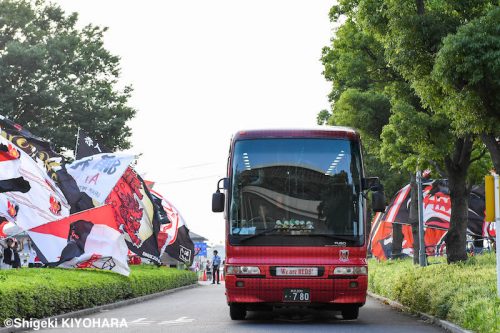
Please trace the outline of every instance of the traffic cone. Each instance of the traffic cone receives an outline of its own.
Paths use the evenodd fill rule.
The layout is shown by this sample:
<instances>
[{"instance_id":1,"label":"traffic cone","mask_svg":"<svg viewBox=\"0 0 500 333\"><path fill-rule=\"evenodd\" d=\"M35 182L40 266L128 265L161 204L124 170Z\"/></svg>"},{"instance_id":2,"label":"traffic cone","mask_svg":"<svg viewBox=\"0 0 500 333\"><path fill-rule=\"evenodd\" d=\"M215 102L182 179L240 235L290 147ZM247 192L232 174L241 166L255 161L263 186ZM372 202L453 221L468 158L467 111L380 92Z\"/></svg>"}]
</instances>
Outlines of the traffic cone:
<instances>
[{"instance_id":1,"label":"traffic cone","mask_svg":"<svg viewBox=\"0 0 500 333\"><path fill-rule=\"evenodd\" d=\"M203 273L202 281L207 281L207 277L206 270L204 270Z\"/></svg>"}]
</instances>

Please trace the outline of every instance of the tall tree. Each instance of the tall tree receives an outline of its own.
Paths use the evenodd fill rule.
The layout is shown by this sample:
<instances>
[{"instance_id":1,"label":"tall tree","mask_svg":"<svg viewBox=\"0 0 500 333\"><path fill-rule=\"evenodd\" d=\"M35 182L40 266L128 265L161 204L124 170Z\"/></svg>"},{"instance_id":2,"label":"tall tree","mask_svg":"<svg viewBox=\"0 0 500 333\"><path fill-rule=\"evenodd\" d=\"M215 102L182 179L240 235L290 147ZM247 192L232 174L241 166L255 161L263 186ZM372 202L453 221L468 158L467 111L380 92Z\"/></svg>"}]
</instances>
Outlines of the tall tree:
<instances>
[{"instance_id":1,"label":"tall tree","mask_svg":"<svg viewBox=\"0 0 500 333\"><path fill-rule=\"evenodd\" d=\"M460 27L455 34L448 35L443 41L443 45L437 55L433 69L432 76L449 96L446 100L446 112L455 124L455 128L462 132L466 129L480 135L483 142L489 150L496 171L500 173L500 143L497 139L500 135L500 7L492 7L485 16L477 18Z\"/></svg>"},{"instance_id":2,"label":"tall tree","mask_svg":"<svg viewBox=\"0 0 500 333\"><path fill-rule=\"evenodd\" d=\"M439 82L433 77L432 72L437 54L441 48L443 40L447 35L452 34L462 25L474 18L483 15L493 2L484 0L480 1L475 0L449 1L444 0L427 2L423 0L409 1L375 0L361 0L360 5L360 17L369 28L373 30L385 47L387 60L411 85L420 99L423 109L431 114L432 118L446 117L446 101L449 96L440 86ZM450 220L450 226L447 236L447 257L449 262L462 261L467 260L466 249L466 235L468 216L468 187L466 182L469 168L471 164L476 158L472 158L474 135L468 130L458 134L452 123L448 131L451 140L448 145L448 153L444 155L444 164L449 181L450 195L453 207ZM382 19L374 22L367 10L377 9ZM440 144L437 148L446 147Z\"/></svg>"},{"instance_id":3,"label":"tall tree","mask_svg":"<svg viewBox=\"0 0 500 333\"><path fill-rule=\"evenodd\" d=\"M466 131L458 132L445 110L445 100L449 97L432 75L435 60L442 44L443 38L455 32L458 27L483 14L491 5L492 1L481 1L471 0L455 1L439 0L427 2L423 0L407 1L383 0L340 0L339 5L334 6L330 14L337 17L344 14L349 22L355 22L358 29L381 45L384 67L395 73L401 79L384 88L384 93L389 96L391 103L390 116L382 131L381 155L383 160L388 162L395 168L403 168L410 170L416 167L432 167L448 177L453 205L451 224L447 241L449 262L466 260L465 246L466 242L467 208L468 189L466 181L470 165L477 159L482 158L482 153L473 153L474 143L474 133Z\"/></svg>"},{"instance_id":4,"label":"tall tree","mask_svg":"<svg viewBox=\"0 0 500 333\"><path fill-rule=\"evenodd\" d=\"M81 29L77 28L77 13L66 15L59 6L40 0L35 2L24 0L0 0L0 113L16 122L28 127L34 133L51 141L59 148L70 148L74 146L77 127L82 127L93 136L103 138L103 144L113 148L128 148L130 144L127 140L132 131L124 124L135 114L135 110L126 105L132 91L129 86L118 90L117 82L120 73L119 59L104 48L103 38L106 28L89 25Z\"/></svg>"}]
</instances>

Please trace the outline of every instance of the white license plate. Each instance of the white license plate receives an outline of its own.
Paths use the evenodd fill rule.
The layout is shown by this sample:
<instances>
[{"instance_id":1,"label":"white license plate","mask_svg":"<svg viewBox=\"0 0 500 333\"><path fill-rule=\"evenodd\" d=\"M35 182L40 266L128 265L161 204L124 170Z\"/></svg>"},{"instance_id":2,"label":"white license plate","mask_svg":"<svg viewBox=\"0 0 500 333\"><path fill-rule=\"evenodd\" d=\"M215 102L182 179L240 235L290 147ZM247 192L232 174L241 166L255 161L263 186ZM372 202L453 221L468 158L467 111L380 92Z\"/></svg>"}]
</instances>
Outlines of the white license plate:
<instances>
[{"instance_id":1,"label":"white license plate","mask_svg":"<svg viewBox=\"0 0 500 333\"><path fill-rule=\"evenodd\" d=\"M318 268L316 267L277 267L276 270L276 275L279 276L318 276Z\"/></svg>"}]
</instances>

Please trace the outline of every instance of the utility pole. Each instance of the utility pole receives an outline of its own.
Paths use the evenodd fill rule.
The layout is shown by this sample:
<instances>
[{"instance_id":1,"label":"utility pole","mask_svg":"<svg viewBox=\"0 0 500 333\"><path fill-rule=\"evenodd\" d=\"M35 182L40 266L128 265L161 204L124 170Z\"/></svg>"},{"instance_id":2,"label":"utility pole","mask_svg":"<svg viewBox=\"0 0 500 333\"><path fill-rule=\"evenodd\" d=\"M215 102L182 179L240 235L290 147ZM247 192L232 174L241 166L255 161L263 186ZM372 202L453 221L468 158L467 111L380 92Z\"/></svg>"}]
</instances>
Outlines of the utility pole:
<instances>
[{"instance_id":1,"label":"utility pole","mask_svg":"<svg viewBox=\"0 0 500 333\"><path fill-rule=\"evenodd\" d=\"M422 179L422 175L420 170L416 172L416 177L418 192L418 212L419 234L419 264L423 267L427 266L426 253L425 242L424 237L425 239L424 225L423 202Z\"/></svg>"}]
</instances>

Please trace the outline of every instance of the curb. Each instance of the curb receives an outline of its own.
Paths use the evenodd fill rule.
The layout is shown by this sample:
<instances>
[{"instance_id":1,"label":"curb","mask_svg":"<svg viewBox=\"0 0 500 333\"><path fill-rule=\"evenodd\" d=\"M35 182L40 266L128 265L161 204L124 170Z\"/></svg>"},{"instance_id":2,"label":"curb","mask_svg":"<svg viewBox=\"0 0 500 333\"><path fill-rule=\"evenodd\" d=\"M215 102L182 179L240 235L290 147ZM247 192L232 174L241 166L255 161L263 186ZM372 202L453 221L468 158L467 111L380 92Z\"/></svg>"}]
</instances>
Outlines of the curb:
<instances>
[{"instance_id":1,"label":"curb","mask_svg":"<svg viewBox=\"0 0 500 333\"><path fill-rule=\"evenodd\" d=\"M465 329L455 324L445 320L440 319L436 317L420 312L414 310L397 302L384 297L373 293L368 290L367 295L381 302L399 310L407 312L415 313L421 318L429 322L434 325L441 327L450 332L455 333L475 333Z\"/></svg>"},{"instance_id":2,"label":"curb","mask_svg":"<svg viewBox=\"0 0 500 333\"><path fill-rule=\"evenodd\" d=\"M150 294L120 301L113 303L106 304L94 307L61 314L54 316L40 319L40 321L49 320L54 320L58 322L62 319L67 318L71 318L80 317L100 312L104 310L108 310L117 308L133 304L142 302L173 293L187 289L195 288L201 285L197 283L189 285L167 290L152 294ZM0 333L8 333L13 332L28 331L33 330L28 328L22 327L17 328L13 327L0 327Z\"/></svg>"}]
</instances>

